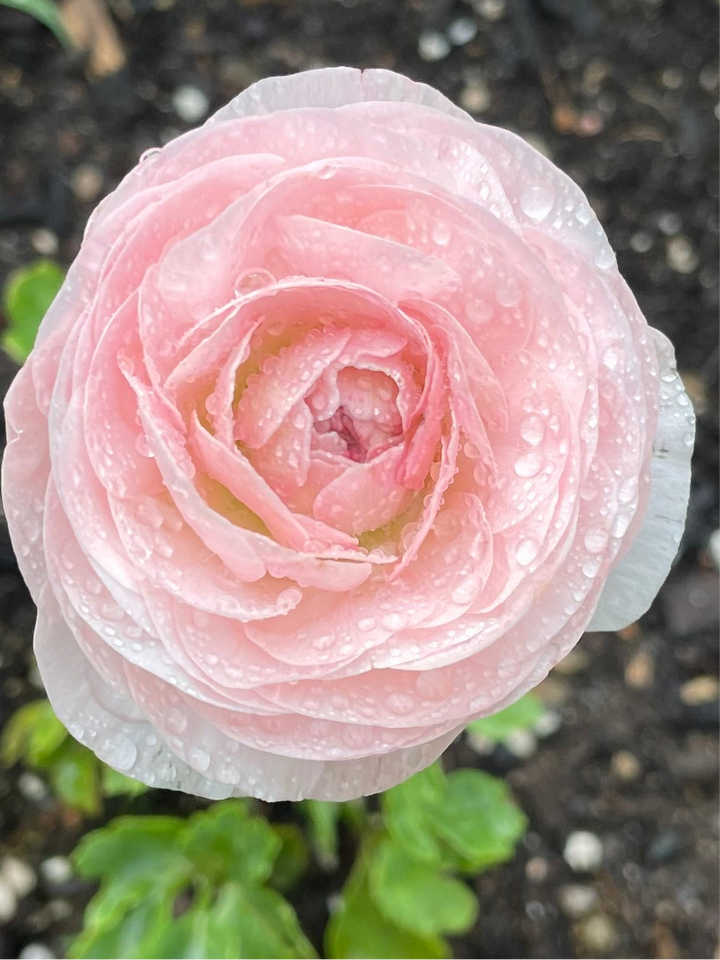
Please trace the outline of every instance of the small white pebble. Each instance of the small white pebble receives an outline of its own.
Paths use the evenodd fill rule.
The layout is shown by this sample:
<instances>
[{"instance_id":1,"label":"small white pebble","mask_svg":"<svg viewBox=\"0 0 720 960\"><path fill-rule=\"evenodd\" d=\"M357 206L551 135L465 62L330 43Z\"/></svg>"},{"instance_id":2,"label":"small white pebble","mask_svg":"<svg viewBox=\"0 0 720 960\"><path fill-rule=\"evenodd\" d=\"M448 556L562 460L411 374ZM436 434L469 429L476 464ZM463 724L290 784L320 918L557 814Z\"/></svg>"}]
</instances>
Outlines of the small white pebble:
<instances>
[{"instance_id":1,"label":"small white pebble","mask_svg":"<svg viewBox=\"0 0 720 960\"><path fill-rule=\"evenodd\" d=\"M44 800L48 795L48 790L45 784L39 777L32 773L23 772L18 779L18 789L22 796L26 799L32 802L38 802Z\"/></svg>"},{"instance_id":2,"label":"small white pebble","mask_svg":"<svg viewBox=\"0 0 720 960\"><path fill-rule=\"evenodd\" d=\"M708 541L708 551L716 570L720 570L720 528L711 534Z\"/></svg>"},{"instance_id":3,"label":"small white pebble","mask_svg":"<svg viewBox=\"0 0 720 960\"><path fill-rule=\"evenodd\" d=\"M494 741L479 734L471 733L467 733L468 746L479 756L489 756L494 752L496 745Z\"/></svg>"},{"instance_id":4,"label":"small white pebble","mask_svg":"<svg viewBox=\"0 0 720 960\"><path fill-rule=\"evenodd\" d=\"M535 753L537 749L537 739L531 731L519 729L510 732L505 739L504 744L507 749L511 754L520 759L527 759Z\"/></svg>"},{"instance_id":5,"label":"small white pebble","mask_svg":"<svg viewBox=\"0 0 720 960\"><path fill-rule=\"evenodd\" d=\"M38 942L34 942L25 946L19 955L20 960L54 960L55 955L45 944Z\"/></svg>"},{"instance_id":6,"label":"small white pebble","mask_svg":"<svg viewBox=\"0 0 720 960\"><path fill-rule=\"evenodd\" d=\"M46 256L52 256L57 252L59 243L58 239L55 233L46 228L38 228L31 233L30 242L34 250L39 254Z\"/></svg>"},{"instance_id":7,"label":"small white pebble","mask_svg":"<svg viewBox=\"0 0 720 960\"><path fill-rule=\"evenodd\" d=\"M450 41L445 35L433 30L425 30L420 35L418 42L418 52L421 58L427 62L434 62L444 59L450 51L451 47Z\"/></svg>"},{"instance_id":8,"label":"small white pebble","mask_svg":"<svg viewBox=\"0 0 720 960\"><path fill-rule=\"evenodd\" d=\"M0 876L12 889L18 899L22 898L32 891L37 882L35 873L29 865L18 858L10 856L4 858L0 870Z\"/></svg>"},{"instance_id":9,"label":"small white pebble","mask_svg":"<svg viewBox=\"0 0 720 960\"><path fill-rule=\"evenodd\" d=\"M534 731L537 737L541 738L546 738L551 736L558 731L562 723L562 719L560 715L557 711L547 710L538 718L534 726Z\"/></svg>"},{"instance_id":10,"label":"small white pebble","mask_svg":"<svg viewBox=\"0 0 720 960\"><path fill-rule=\"evenodd\" d=\"M40 871L44 879L48 882L54 884L60 884L69 880L72 875L72 867L69 860L65 857L59 856L55 856L47 859L40 864Z\"/></svg>"},{"instance_id":11,"label":"small white pebble","mask_svg":"<svg viewBox=\"0 0 720 960\"><path fill-rule=\"evenodd\" d=\"M473 0L472 4L474 9L486 20L492 22L496 22L504 17L506 9L506 5L505 0Z\"/></svg>"},{"instance_id":12,"label":"small white pebble","mask_svg":"<svg viewBox=\"0 0 720 960\"><path fill-rule=\"evenodd\" d=\"M486 84L480 81L469 84L462 89L460 97L461 106L470 113L483 113L488 109L491 103L491 94Z\"/></svg>"},{"instance_id":13,"label":"small white pebble","mask_svg":"<svg viewBox=\"0 0 720 960\"><path fill-rule=\"evenodd\" d=\"M471 17L462 17L453 21L449 26L447 30L447 34L448 38L453 45L461 46L471 41L476 36L478 29L476 22Z\"/></svg>"},{"instance_id":14,"label":"small white pebble","mask_svg":"<svg viewBox=\"0 0 720 960\"><path fill-rule=\"evenodd\" d=\"M17 899L14 891L8 882L0 877L0 922L5 923L12 919L16 911Z\"/></svg>"},{"instance_id":15,"label":"small white pebble","mask_svg":"<svg viewBox=\"0 0 720 960\"><path fill-rule=\"evenodd\" d=\"M588 831L576 831L569 835L564 848L563 857L574 872L593 872L600 867L603 857L603 846L599 837Z\"/></svg>"},{"instance_id":16,"label":"small white pebble","mask_svg":"<svg viewBox=\"0 0 720 960\"><path fill-rule=\"evenodd\" d=\"M682 274L690 274L695 271L699 263L699 257L689 239L682 235L679 235L668 238L666 246L666 259L668 264L673 271Z\"/></svg>"},{"instance_id":17,"label":"small white pebble","mask_svg":"<svg viewBox=\"0 0 720 960\"><path fill-rule=\"evenodd\" d=\"M173 108L178 117L185 123L189 124L196 123L207 115L209 108L209 99L203 91L196 87L188 85L182 85L175 90L172 97Z\"/></svg>"},{"instance_id":18,"label":"small white pebble","mask_svg":"<svg viewBox=\"0 0 720 960\"><path fill-rule=\"evenodd\" d=\"M569 884L562 887L559 892L559 900L562 911L571 919L579 919L587 915L597 906L599 899L597 891L592 887L576 884Z\"/></svg>"}]
</instances>

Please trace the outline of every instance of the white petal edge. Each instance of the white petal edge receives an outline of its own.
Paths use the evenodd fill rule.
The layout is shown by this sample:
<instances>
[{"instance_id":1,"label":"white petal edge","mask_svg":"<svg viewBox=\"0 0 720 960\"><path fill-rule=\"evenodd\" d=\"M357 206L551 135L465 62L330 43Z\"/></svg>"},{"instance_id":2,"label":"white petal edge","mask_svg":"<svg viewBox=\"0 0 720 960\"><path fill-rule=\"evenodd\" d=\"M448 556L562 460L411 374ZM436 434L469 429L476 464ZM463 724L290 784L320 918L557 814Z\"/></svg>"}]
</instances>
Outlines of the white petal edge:
<instances>
[{"instance_id":1,"label":"white petal edge","mask_svg":"<svg viewBox=\"0 0 720 960\"><path fill-rule=\"evenodd\" d=\"M471 119L469 115L432 87L387 70L379 69L362 70L348 67L328 67L283 76L266 78L254 83L208 119L209 124L296 108L310 107L335 108L351 103L373 101L408 102L420 104L463 119Z\"/></svg>"},{"instance_id":2,"label":"white petal edge","mask_svg":"<svg viewBox=\"0 0 720 960\"><path fill-rule=\"evenodd\" d=\"M668 574L679 547L686 518L691 476L690 464L694 441L695 419L693 408L676 369L674 351L671 343L662 333L651 328L660 367L660 400L658 426L653 445L650 494L644 522L630 548L609 574L595 612L587 628L591 631L608 631L621 629L636 620L647 611Z\"/></svg>"},{"instance_id":3,"label":"white petal edge","mask_svg":"<svg viewBox=\"0 0 720 960\"><path fill-rule=\"evenodd\" d=\"M85 657L64 620L49 582L44 586L39 603L34 647L39 669L47 685L47 695L56 714L73 736L111 767L150 786L181 791L212 800L245 795L272 802L310 798L335 801L348 800L388 789L434 762L462 730L462 726L429 743L378 756L352 761L310 761L283 757L236 744L198 718L192 724L194 742L187 745L190 755L209 757L208 777L201 773L172 751L123 689L113 688L99 675ZM212 779L218 748L225 754L231 746L237 779L229 783Z\"/></svg>"}]
</instances>

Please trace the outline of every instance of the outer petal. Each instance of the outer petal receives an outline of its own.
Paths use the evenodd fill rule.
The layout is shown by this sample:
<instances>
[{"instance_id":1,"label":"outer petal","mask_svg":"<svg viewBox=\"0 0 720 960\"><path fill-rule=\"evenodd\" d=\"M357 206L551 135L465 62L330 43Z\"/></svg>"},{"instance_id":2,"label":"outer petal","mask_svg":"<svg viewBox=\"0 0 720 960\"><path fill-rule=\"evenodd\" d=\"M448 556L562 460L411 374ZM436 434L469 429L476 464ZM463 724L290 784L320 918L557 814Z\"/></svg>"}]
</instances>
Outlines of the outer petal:
<instances>
[{"instance_id":1,"label":"outer petal","mask_svg":"<svg viewBox=\"0 0 720 960\"><path fill-rule=\"evenodd\" d=\"M660 367L660 405L658 427L653 446L650 496L643 525L628 551L610 572L588 630L617 630L634 621L648 609L668 573L678 549L684 526L690 489L690 463L694 440L695 418L692 406L675 367L674 351L667 337L652 329Z\"/></svg>"},{"instance_id":2,"label":"outer petal","mask_svg":"<svg viewBox=\"0 0 720 960\"><path fill-rule=\"evenodd\" d=\"M47 682L48 696L58 716L74 736L115 769L152 786L174 789L210 799L250 795L270 801L295 800L307 797L339 801L382 791L413 774L435 760L457 735L458 728L430 742L384 755L346 761L294 760L243 746L217 731L198 716L193 716L193 729L182 742L176 737L171 751L121 684L113 687L97 673L85 657L60 612L51 588L47 584L42 593L35 636L35 651L40 669ZM136 698L139 692L137 684L143 684L164 702L164 690L172 697L175 691L136 668L126 668L121 657L108 649L108 656L115 659L118 679L129 673Z\"/></svg>"},{"instance_id":3,"label":"outer petal","mask_svg":"<svg viewBox=\"0 0 720 960\"><path fill-rule=\"evenodd\" d=\"M380 69L361 70L347 66L314 70L288 76L266 78L248 88L210 118L209 124L300 107L338 107L351 103L367 101L390 101L422 104L453 116L470 119L466 113L455 106L434 88L389 71Z\"/></svg>"}]
</instances>

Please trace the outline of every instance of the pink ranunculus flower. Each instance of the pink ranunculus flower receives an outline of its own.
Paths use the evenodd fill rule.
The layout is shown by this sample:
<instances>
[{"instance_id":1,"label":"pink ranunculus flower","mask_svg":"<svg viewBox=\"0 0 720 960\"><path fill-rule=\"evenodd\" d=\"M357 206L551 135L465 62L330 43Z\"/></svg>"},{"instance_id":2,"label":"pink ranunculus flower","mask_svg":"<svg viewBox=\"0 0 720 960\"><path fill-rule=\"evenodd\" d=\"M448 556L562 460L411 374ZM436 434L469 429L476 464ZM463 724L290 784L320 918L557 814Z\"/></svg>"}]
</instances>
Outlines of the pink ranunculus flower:
<instances>
[{"instance_id":1,"label":"pink ranunculus flower","mask_svg":"<svg viewBox=\"0 0 720 960\"><path fill-rule=\"evenodd\" d=\"M537 684L587 629L619 629L648 608L678 548L686 507L694 420L667 339L648 326L620 275L604 233L579 188L513 133L476 123L433 89L386 71L337 68L262 81L245 91L201 128L146 156L90 219L82 249L6 402L9 442L4 464L4 502L19 563L39 608L34 648L50 701L71 732L111 766L147 783L215 798L249 794L268 799L349 798L390 787L434 760L470 719L495 711Z\"/></svg>"}]
</instances>

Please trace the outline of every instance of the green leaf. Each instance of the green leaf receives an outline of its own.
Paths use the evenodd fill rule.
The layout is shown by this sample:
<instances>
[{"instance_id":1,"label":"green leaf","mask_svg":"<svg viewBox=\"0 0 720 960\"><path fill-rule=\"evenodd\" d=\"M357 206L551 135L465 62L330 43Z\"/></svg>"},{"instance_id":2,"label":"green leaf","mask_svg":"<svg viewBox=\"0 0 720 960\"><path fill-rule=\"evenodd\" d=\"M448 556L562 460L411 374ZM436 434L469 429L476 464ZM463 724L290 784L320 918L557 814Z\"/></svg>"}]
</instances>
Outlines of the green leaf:
<instances>
[{"instance_id":1,"label":"green leaf","mask_svg":"<svg viewBox=\"0 0 720 960\"><path fill-rule=\"evenodd\" d=\"M381 802L387 828L398 843L403 846L408 854L419 860L440 865L442 861L442 848L436 837L433 825L436 819L442 815L442 808L446 786L446 778L439 765L436 763L383 794Z\"/></svg>"},{"instance_id":2,"label":"green leaf","mask_svg":"<svg viewBox=\"0 0 720 960\"><path fill-rule=\"evenodd\" d=\"M510 858L517 842L526 828L526 818L514 803L504 782L485 773L473 769L457 770L446 777L436 764L384 794L381 801L387 827L391 835L409 857L440 867L473 872Z\"/></svg>"},{"instance_id":3,"label":"green leaf","mask_svg":"<svg viewBox=\"0 0 720 960\"><path fill-rule=\"evenodd\" d=\"M150 882L142 896L128 904L128 908L117 923L88 924L68 948L68 956L73 960L116 960L121 957L130 960L151 960L175 955L157 952L157 947L172 928L173 896L166 890L154 889ZM178 956L190 956L186 953Z\"/></svg>"},{"instance_id":4,"label":"green leaf","mask_svg":"<svg viewBox=\"0 0 720 960\"><path fill-rule=\"evenodd\" d=\"M317 954L303 933L293 908L280 894L271 889L232 882L225 885L220 894L213 910L214 922L225 929L234 929L239 943L239 952L225 955L243 958L279 958L315 958ZM208 957L215 957L216 953L210 953Z\"/></svg>"},{"instance_id":5,"label":"green leaf","mask_svg":"<svg viewBox=\"0 0 720 960\"><path fill-rule=\"evenodd\" d=\"M434 820L435 833L446 842L453 852L449 862L460 869L472 873L513 857L515 847L527 828L527 819L511 798L509 789L504 781L478 770L461 768L448 775L442 815Z\"/></svg>"},{"instance_id":6,"label":"green leaf","mask_svg":"<svg viewBox=\"0 0 720 960\"><path fill-rule=\"evenodd\" d=\"M307 868L309 858L307 845L301 830L295 824L275 824L272 828L281 845L274 863L271 880L273 886L283 891L289 889L296 884Z\"/></svg>"},{"instance_id":7,"label":"green leaf","mask_svg":"<svg viewBox=\"0 0 720 960\"><path fill-rule=\"evenodd\" d=\"M250 883L263 883L271 876L274 862L283 843L264 818L249 816L246 803L242 800L228 800L216 804L208 810L195 814L188 822L184 845L185 852L204 876L212 883L218 883L228 879L244 880Z\"/></svg>"},{"instance_id":8,"label":"green leaf","mask_svg":"<svg viewBox=\"0 0 720 960\"><path fill-rule=\"evenodd\" d=\"M130 797L138 796L146 792L148 788L145 784L138 780L126 776L116 771L105 764L101 764L102 793L107 797L122 795L126 795Z\"/></svg>"},{"instance_id":9,"label":"green leaf","mask_svg":"<svg viewBox=\"0 0 720 960\"><path fill-rule=\"evenodd\" d=\"M424 936L399 927L380 912L371 894L369 883L369 867L376 841L370 840L364 844L343 890L340 907L331 917L325 932L325 951L328 958L371 958L395 960L433 960L450 956L449 944L441 938L434 936Z\"/></svg>"},{"instance_id":10,"label":"green leaf","mask_svg":"<svg viewBox=\"0 0 720 960\"><path fill-rule=\"evenodd\" d=\"M311 843L318 863L323 870L331 871L337 867L338 861L338 822L343 808L342 804L328 801L308 800L302 803L301 808L307 818Z\"/></svg>"},{"instance_id":11,"label":"green leaf","mask_svg":"<svg viewBox=\"0 0 720 960\"><path fill-rule=\"evenodd\" d=\"M69 736L67 731L56 717L48 700L40 699L23 706L14 713L5 726L0 739L0 757L5 765L10 766L22 759L32 766L41 768L47 765L51 757Z\"/></svg>"},{"instance_id":12,"label":"green leaf","mask_svg":"<svg viewBox=\"0 0 720 960\"><path fill-rule=\"evenodd\" d=\"M471 734L481 736L495 743L504 743L509 735L519 730L532 729L544 712L544 707L541 700L533 694L527 694L508 707L492 715L471 722L467 727L467 731Z\"/></svg>"},{"instance_id":13,"label":"green leaf","mask_svg":"<svg viewBox=\"0 0 720 960\"><path fill-rule=\"evenodd\" d=\"M31 264L13 271L7 279L3 293L3 307L8 323L2 337L2 346L12 359L22 364L32 350L40 323L59 290L64 279L64 273L57 264L49 260L38 260Z\"/></svg>"},{"instance_id":14,"label":"green leaf","mask_svg":"<svg viewBox=\"0 0 720 960\"><path fill-rule=\"evenodd\" d=\"M77 810L90 816L96 816L102 808L99 775L99 765L95 756L88 750L69 738L54 756L48 766L49 775L54 792L61 801Z\"/></svg>"},{"instance_id":15,"label":"green leaf","mask_svg":"<svg viewBox=\"0 0 720 960\"><path fill-rule=\"evenodd\" d=\"M477 916L478 904L475 896L465 883L443 874L433 866L421 863L407 855L405 851L388 836L380 840L373 854L369 871L369 890L376 905L386 919L411 932L426 936L465 933L472 927Z\"/></svg>"},{"instance_id":16,"label":"green leaf","mask_svg":"<svg viewBox=\"0 0 720 960\"><path fill-rule=\"evenodd\" d=\"M87 834L80 842L73 855L74 865L82 877L102 880L100 889L90 902L85 912L85 927L103 931L120 923L126 913L142 902L151 891L167 894L179 892L194 874L193 865L184 855L178 842L186 822L176 817L143 816L117 818L105 827Z\"/></svg>"},{"instance_id":17,"label":"green leaf","mask_svg":"<svg viewBox=\"0 0 720 960\"><path fill-rule=\"evenodd\" d=\"M51 30L61 44L68 50L72 50L74 46L67 33L58 6L50 0L0 0L0 4L26 13Z\"/></svg>"}]
</instances>

